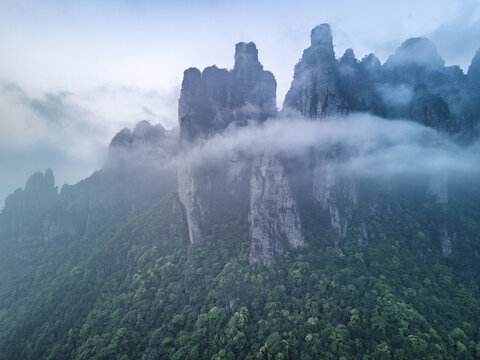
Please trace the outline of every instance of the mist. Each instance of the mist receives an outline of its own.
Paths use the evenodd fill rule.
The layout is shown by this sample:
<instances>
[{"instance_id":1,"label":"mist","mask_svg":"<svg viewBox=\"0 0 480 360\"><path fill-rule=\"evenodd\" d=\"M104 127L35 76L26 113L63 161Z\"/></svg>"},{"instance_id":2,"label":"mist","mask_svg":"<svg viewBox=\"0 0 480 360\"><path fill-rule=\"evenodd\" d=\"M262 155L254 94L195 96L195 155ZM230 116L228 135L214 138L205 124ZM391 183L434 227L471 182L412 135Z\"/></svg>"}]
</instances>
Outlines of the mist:
<instances>
[{"instance_id":1,"label":"mist","mask_svg":"<svg viewBox=\"0 0 480 360\"><path fill-rule=\"evenodd\" d=\"M376 177L387 176L428 174L446 170L471 174L477 174L480 170L478 162L480 151L480 143L476 141L467 145L463 145L453 137L409 120L387 120L364 113L357 113L342 117L332 117L320 120L311 120L296 116L284 116L261 123L253 123L243 127L231 126L223 132L193 146L171 161L169 165L186 160L200 166L205 162L235 159L239 156L253 157L265 154L278 154L284 157L297 159L307 156L312 148L326 152L336 147L341 148L348 156L335 160L339 169L351 175Z\"/></svg>"},{"instance_id":2,"label":"mist","mask_svg":"<svg viewBox=\"0 0 480 360\"><path fill-rule=\"evenodd\" d=\"M58 184L74 183L88 176L103 165L106 160L110 139L122 128L131 127L141 120L148 119L153 122L159 122L169 129L176 124L176 107L179 89L174 87L169 91L163 92L153 89L146 89L106 85L75 92L61 90L41 93L32 93L15 82L0 82L0 170L1 174L0 193L0 201L2 205L6 196L25 183L26 179L34 172L52 168Z\"/></svg>"}]
</instances>

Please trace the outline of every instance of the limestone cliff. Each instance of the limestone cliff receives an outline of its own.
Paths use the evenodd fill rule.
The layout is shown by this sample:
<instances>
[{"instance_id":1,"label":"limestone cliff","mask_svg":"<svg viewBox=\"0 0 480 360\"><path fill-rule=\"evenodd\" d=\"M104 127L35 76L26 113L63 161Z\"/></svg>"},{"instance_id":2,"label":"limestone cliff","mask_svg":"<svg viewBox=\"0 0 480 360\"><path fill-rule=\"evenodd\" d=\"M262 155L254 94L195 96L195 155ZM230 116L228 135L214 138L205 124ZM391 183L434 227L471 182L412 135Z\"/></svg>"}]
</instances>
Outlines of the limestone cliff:
<instances>
[{"instance_id":1,"label":"limestone cliff","mask_svg":"<svg viewBox=\"0 0 480 360\"><path fill-rule=\"evenodd\" d=\"M233 70L220 69L215 66L206 67L202 72L195 68L187 69L184 73L178 111L181 138L185 141L196 141L210 136L224 129L232 123L239 125L244 125L251 120L262 121L276 114L276 82L272 73L264 70L258 59L258 52L254 43L241 43L236 44L235 51L235 64Z\"/></svg>"},{"instance_id":2,"label":"limestone cliff","mask_svg":"<svg viewBox=\"0 0 480 360\"><path fill-rule=\"evenodd\" d=\"M282 163L274 154L265 154L254 160L250 180L250 210L249 214L251 242L250 262L270 263L276 255L283 253L284 247L288 244L295 248L304 243L299 215L292 194Z\"/></svg>"},{"instance_id":3,"label":"limestone cliff","mask_svg":"<svg viewBox=\"0 0 480 360\"><path fill-rule=\"evenodd\" d=\"M296 110L304 116L317 120L330 116L341 116L349 111L349 102L356 105L350 106L352 110L378 103L370 88L361 87L360 78L367 74L363 69L363 65L356 60L352 51L348 50L339 63L335 57L331 30L329 24L323 24L313 29L311 33L311 46L304 51L302 58L296 66L294 76L291 87L285 99L284 108ZM313 197L329 215L331 225L338 235L336 242L345 237L349 220L357 203L356 184L350 179L339 174L337 170L337 162L342 155L343 149L333 149L327 152L313 149L311 168L311 192ZM359 98L358 89L363 90L363 95Z\"/></svg>"},{"instance_id":4,"label":"limestone cliff","mask_svg":"<svg viewBox=\"0 0 480 360\"><path fill-rule=\"evenodd\" d=\"M214 224L234 218L249 218L252 245L250 253L250 261L271 262L275 254L283 253L285 239L295 247L303 243L299 217L286 175L281 162L272 155L251 159L241 154L223 154L213 161L206 160L200 164L193 163L187 159L178 168L178 189L180 200L184 206L189 230L190 241L194 243L199 242ZM258 52L254 43L238 43L235 48L234 67L231 71L211 66L201 72L196 69L189 69L185 71L179 103L179 117L181 140L185 149L191 149L230 126L244 126L251 122L261 122L276 115L276 83L272 74L264 70L258 59ZM220 215L217 209L223 209Z\"/></svg>"},{"instance_id":5,"label":"limestone cliff","mask_svg":"<svg viewBox=\"0 0 480 360\"><path fill-rule=\"evenodd\" d=\"M347 105L342 97L340 93L339 86L338 65L333 48L333 41L330 26L327 24L322 24L314 28L311 33L311 46L304 51L301 59L295 67L294 76L291 87L286 96L284 104L284 108L294 109L306 117L316 118L343 113L347 110Z\"/></svg>"}]
</instances>

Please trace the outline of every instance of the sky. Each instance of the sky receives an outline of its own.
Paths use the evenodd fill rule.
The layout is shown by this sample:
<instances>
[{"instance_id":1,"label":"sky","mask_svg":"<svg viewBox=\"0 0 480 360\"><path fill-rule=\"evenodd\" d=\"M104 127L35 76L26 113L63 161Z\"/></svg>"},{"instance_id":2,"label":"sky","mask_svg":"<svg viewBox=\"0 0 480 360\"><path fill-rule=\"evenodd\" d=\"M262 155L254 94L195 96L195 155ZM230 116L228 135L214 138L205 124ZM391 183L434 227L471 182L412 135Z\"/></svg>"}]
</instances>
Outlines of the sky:
<instances>
[{"instance_id":1,"label":"sky","mask_svg":"<svg viewBox=\"0 0 480 360\"><path fill-rule=\"evenodd\" d=\"M258 1L222 1L82 0L0 0L0 206L7 195L24 184L30 174L52 167L58 185L76 182L100 168L105 160L110 139L123 127L133 127L138 121L146 119L170 129L176 125L178 98L183 71L190 66L201 68L214 64L220 67L232 68L235 42L254 41L259 49L259 57L266 70L272 71L278 82L277 104L280 108L292 78L294 66L309 43L309 32L315 26L324 22L331 23L336 54L340 56L349 47L353 48L358 59L373 51L383 63L405 39L424 35L431 39L448 65L457 64L466 70L475 52L480 46L480 1L406 0L402 2L374 1L286 1L280 0Z\"/></svg>"}]
</instances>

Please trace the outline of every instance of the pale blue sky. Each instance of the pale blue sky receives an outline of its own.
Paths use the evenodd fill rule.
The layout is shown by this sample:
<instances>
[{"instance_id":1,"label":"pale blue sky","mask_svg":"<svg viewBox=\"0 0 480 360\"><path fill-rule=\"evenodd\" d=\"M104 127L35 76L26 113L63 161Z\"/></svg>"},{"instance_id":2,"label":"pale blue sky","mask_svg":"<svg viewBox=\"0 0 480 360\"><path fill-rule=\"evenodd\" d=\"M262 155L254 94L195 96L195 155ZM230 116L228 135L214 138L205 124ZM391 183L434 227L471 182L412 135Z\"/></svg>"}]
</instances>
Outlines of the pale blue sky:
<instances>
[{"instance_id":1,"label":"pale blue sky","mask_svg":"<svg viewBox=\"0 0 480 360\"><path fill-rule=\"evenodd\" d=\"M259 57L265 68L273 72L278 82L278 104L280 108L291 80L294 66L309 43L309 32L315 25L326 22L332 25L336 53L339 57L347 47L352 47L359 58L373 51L383 62L407 37L426 36L431 38L448 64L460 64L465 70L480 44L480 1L406 0L401 2L364 0L326 1L185 1L118 0L114 1L32 0L0 0L0 165L0 200L24 182L26 177L34 171L52 167L59 183L77 181L101 166L109 139L123 126L132 126L143 118L162 123L169 128L175 124L178 91L184 69L193 66L203 68L212 64L228 68L233 65L234 44L239 41L255 41L259 50Z\"/></svg>"},{"instance_id":2,"label":"pale blue sky","mask_svg":"<svg viewBox=\"0 0 480 360\"><path fill-rule=\"evenodd\" d=\"M261 60L266 68L273 71L279 82L279 105L288 88L294 65L307 45L310 28L325 21L332 25L337 55L352 46L359 57L374 51L383 61L405 39L414 36L432 36L441 54L448 62L466 66L480 44L480 1L406 0L401 2L381 1L321 1L181 1L119 0L115 1L29 0L0 0L0 78L16 81L27 87L43 90L58 88L72 90L108 83L122 85L162 88L178 86L183 70L190 66L204 67L214 63L223 67L231 67L233 60L233 45L239 41L255 41L259 49ZM457 39L462 33L467 39Z\"/></svg>"}]
</instances>

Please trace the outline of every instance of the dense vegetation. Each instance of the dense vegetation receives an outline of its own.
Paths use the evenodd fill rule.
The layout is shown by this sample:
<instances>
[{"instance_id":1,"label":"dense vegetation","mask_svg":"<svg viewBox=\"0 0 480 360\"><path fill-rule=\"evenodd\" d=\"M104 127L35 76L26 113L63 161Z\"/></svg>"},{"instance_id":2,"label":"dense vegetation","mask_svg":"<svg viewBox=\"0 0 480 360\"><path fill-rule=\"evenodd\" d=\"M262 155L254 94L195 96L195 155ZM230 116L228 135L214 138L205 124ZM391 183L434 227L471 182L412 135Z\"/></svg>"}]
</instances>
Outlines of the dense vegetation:
<instances>
[{"instance_id":1,"label":"dense vegetation","mask_svg":"<svg viewBox=\"0 0 480 360\"><path fill-rule=\"evenodd\" d=\"M369 236L368 246L359 243L353 231L335 249L333 232L320 220L326 216L310 202L301 204L307 244L299 250L289 249L271 265L249 264L246 224L231 219L211 229L210 235L201 244L189 245L176 193L170 193L128 218L111 219L100 231L85 234L82 239L57 238L51 242L32 244L34 251L21 264L2 257L0 296L0 352L3 359L332 359L480 359L480 292L478 284L479 262L474 252L478 249L480 208L469 193L461 193L447 208L441 209L433 203L416 201L415 196L400 197L391 203L391 212L370 212L366 224ZM448 259L441 254L438 223L458 229L456 250Z\"/></svg>"}]
</instances>

